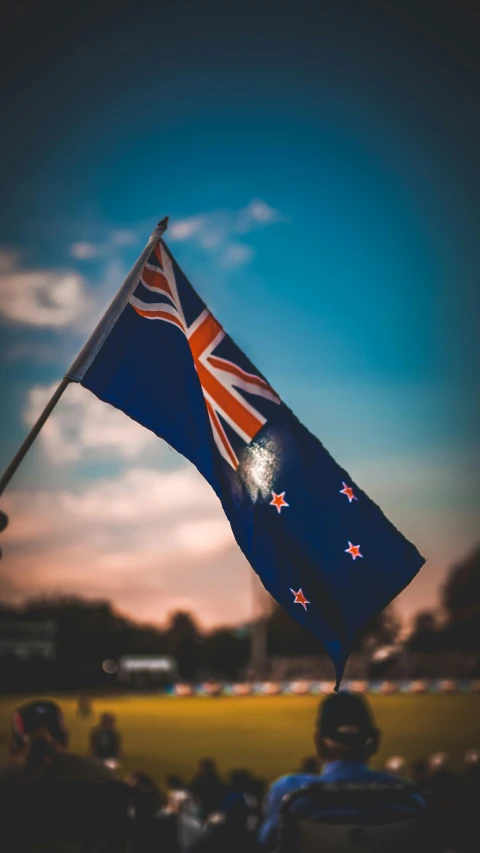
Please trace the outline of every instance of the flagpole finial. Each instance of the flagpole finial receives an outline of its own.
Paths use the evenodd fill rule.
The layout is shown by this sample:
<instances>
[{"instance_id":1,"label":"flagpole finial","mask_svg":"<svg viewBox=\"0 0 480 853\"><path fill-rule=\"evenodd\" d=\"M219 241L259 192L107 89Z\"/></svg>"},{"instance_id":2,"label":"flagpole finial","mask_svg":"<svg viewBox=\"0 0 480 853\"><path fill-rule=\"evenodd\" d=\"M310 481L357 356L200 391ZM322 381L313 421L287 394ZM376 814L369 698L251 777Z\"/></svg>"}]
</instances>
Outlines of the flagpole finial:
<instances>
[{"instance_id":1,"label":"flagpole finial","mask_svg":"<svg viewBox=\"0 0 480 853\"><path fill-rule=\"evenodd\" d=\"M158 231L162 234L167 230L169 217L167 216L166 216L157 224L156 231Z\"/></svg>"}]
</instances>

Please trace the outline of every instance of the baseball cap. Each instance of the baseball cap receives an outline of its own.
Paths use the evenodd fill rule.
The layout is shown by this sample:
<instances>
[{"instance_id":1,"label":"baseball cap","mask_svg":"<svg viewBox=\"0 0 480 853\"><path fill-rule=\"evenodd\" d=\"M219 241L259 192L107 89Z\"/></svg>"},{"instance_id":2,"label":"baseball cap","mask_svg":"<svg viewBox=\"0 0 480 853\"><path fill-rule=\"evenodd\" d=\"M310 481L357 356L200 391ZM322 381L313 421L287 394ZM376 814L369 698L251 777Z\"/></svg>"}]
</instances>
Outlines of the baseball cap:
<instances>
[{"instance_id":1,"label":"baseball cap","mask_svg":"<svg viewBox=\"0 0 480 853\"><path fill-rule=\"evenodd\" d=\"M330 696L320 705L317 724L320 734L336 743L354 747L366 743L375 730L375 722L369 708L366 703L360 696L345 692L341 692Z\"/></svg>"}]
</instances>

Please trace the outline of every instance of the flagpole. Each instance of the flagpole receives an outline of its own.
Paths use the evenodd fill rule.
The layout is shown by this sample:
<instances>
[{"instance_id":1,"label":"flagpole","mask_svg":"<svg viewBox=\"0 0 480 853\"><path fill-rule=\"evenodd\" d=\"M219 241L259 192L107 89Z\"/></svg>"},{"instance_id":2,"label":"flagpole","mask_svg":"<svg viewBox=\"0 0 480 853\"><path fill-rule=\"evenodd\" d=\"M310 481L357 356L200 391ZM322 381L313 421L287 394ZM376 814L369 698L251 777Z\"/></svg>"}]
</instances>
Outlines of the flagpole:
<instances>
[{"instance_id":1,"label":"flagpole","mask_svg":"<svg viewBox=\"0 0 480 853\"><path fill-rule=\"evenodd\" d=\"M143 251L129 273L110 305L66 374L72 381L81 382L84 376L118 319L135 290L144 267L147 262L154 247L168 228L168 217L165 217L156 227Z\"/></svg>"},{"instance_id":2,"label":"flagpole","mask_svg":"<svg viewBox=\"0 0 480 853\"><path fill-rule=\"evenodd\" d=\"M150 237L146 246L93 332L67 372L54 393L1 477L0 482L0 496L1 496L39 433L66 389L71 382L80 382L115 324L137 285L142 271L155 245L168 227L168 217L165 217L157 226Z\"/></svg>"},{"instance_id":3,"label":"flagpole","mask_svg":"<svg viewBox=\"0 0 480 853\"><path fill-rule=\"evenodd\" d=\"M4 472L0 480L0 496L1 496L21 463L32 444L62 395L71 381L69 377L65 376L37 420L16 454Z\"/></svg>"}]
</instances>

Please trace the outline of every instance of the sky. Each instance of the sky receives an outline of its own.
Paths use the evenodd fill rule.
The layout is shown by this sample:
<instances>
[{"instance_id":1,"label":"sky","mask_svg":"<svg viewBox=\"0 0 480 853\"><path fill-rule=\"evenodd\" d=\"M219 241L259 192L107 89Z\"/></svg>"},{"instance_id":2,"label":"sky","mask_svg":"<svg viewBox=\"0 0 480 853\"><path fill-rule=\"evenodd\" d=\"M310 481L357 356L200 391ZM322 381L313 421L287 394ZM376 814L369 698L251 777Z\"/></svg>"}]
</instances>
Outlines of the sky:
<instances>
[{"instance_id":1,"label":"sky","mask_svg":"<svg viewBox=\"0 0 480 853\"><path fill-rule=\"evenodd\" d=\"M209 308L298 417L427 558L427 564L394 605L407 623L419 609L437 607L448 568L472 549L479 539L479 290L480 246L478 149L480 144L478 22L467 2L340 0L288 3L278 0L173 0L157 3L87 0L76 10L58 0L23 1L8 13L1 36L0 108L5 121L0 146L0 333L1 381L0 466L5 467L134 263L159 219L171 216L165 241ZM120 613L160 625L176 609L190 609L204 628L249 620L262 598L214 494L195 469L160 440L77 385L69 388L1 500L11 522L2 539L1 598L18 604L32 596L66 593L111 600Z\"/></svg>"}]
</instances>

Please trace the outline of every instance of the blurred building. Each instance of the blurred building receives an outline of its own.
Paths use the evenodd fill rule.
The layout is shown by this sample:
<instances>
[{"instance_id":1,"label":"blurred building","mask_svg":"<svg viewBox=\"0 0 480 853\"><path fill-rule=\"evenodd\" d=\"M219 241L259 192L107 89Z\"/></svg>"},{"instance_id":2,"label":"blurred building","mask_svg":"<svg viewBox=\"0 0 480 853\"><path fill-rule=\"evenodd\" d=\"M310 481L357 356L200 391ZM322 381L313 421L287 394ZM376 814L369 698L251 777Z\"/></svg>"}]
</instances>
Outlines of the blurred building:
<instances>
[{"instance_id":1,"label":"blurred building","mask_svg":"<svg viewBox=\"0 0 480 853\"><path fill-rule=\"evenodd\" d=\"M46 661L53 662L56 657L56 644L55 640L56 630L55 622L49 620L39 621L20 621L9 620L0 622L0 657L13 657L22 662L40 658Z\"/></svg>"}]
</instances>

